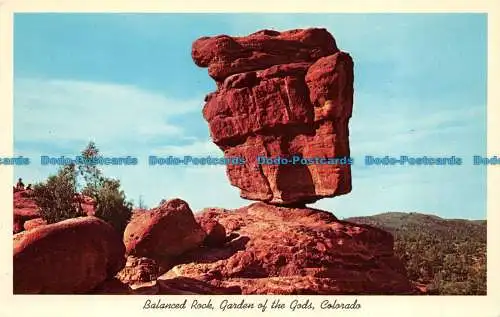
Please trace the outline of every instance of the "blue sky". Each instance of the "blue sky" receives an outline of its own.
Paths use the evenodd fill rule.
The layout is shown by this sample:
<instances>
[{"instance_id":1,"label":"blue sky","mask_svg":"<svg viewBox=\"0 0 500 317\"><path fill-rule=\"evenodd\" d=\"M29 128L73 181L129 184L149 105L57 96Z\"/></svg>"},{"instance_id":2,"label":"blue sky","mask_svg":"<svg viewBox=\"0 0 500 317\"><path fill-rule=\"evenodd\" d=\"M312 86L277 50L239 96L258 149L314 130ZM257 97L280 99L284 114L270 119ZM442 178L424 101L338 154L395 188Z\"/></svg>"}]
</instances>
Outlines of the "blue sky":
<instances>
[{"instance_id":1,"label":"blue sky","mask_svg":"<svg viewBox=\"0 0 500 317\"><path fill-rule=\"evenodd\" d=\"M353 164L353 191L348 195L320 200L312 206L330 211L339 217L367 215L390 211L425 212L449 218L485 219L486 215L486 168L472 165L472 156L486 154L486 60L487 26L486 15L480 14L15 14L14 32L14 154L32 157L32 165L15 168L14 178L21 177L28 183L44 180L56 167L39 166L39 155L74 156L92 139L106 156L138 156L140 165L132 167L104 167L105 174L120 179L128 198L137 201L140 195L151 208L163 198L179 197L187 201L194 211L207 207L237 208L251 202L239 198L239 190L230 185L223 167L151 167L147 165L147 155L223 155L210 140L207 125L201 114L204 96L216 88L206 69L198 68L191 60L191 43L199 37L222 34L245 35L264 28L280 30L310 27L325 27L334 35L340 48L350 53L355 61L355 99L353 116L350 122L350 138ZM462 156L465 165L450 167L368 167L363 164L364 155Z\"/></svg>"}]
</instances>

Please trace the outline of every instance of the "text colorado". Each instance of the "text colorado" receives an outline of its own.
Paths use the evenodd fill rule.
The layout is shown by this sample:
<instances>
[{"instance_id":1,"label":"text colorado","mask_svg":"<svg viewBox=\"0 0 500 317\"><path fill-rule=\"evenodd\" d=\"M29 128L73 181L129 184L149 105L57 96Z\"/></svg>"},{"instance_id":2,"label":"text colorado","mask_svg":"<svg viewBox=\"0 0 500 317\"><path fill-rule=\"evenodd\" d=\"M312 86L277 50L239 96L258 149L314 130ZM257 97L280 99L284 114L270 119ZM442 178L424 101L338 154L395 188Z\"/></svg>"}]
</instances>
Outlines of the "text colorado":
<instances>
[{"instance_id":1,"label":"text colorado","mask_svg":"<svg viewBox=\"0 0 500 317\"><path fill-rule=\"evenodd\" d=\"M287 157L273 157L257 156L257 164L262 165L317 165L349 165L353 164L353 159L349 157L308 157L294 156L286 158Z\"/></svg>"},{"instance_id":2,"label":"text colorado","mask_svg":"<svg viewBox=\"0 0 500 317\"><path fill-rule=\"evenodd\" d=\"M322 309L330 309L341 310L356 309L360 309L362 305L358 303L356 298L353 303L344 303L340 302L336 299L333 301L325 300L321 302L320 307Z\"/></svg>"},{"instance_id":3,"label":"text colorado","mask_svg":"<svg viewBox=\"0 0 500 317\"><path fill-rule=\"evenodd\" d=\"M435 165L462 165L462 158L454 156L448 157L430 157L426 156L418 157L413 157L405 156L395 157L387 156L383 157L365 156L365 165L409 165L413 166L417 165L424 165L428 166Z\"/></svg>"}]
</instances>

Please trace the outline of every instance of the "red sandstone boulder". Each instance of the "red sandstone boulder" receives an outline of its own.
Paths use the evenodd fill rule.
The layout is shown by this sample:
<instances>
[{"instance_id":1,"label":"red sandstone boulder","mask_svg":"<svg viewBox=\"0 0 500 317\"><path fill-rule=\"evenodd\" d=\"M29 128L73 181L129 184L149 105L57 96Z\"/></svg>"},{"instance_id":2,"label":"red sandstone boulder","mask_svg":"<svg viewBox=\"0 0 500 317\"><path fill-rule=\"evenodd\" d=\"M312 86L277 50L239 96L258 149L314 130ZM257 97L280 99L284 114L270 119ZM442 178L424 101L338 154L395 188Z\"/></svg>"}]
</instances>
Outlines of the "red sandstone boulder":
<instances>
[{"instance_id":1,"label":"red sandstone boulder","mask_svg":"<svg viewBox=\"0 0 500 317\"><path fill-rule=\"evenodd\" d=\"M31 219L24 222L24 230L30 230L47 224L47 221L42 218L33 218L35 219Z\"/></svg>"},{"instance_id":2,"label":"red sandstone boulder","mask_svg":"<svg viewBox=\"0 0 500 317\"><path fill-rule=\"evenodd\" d=\"M197 219L201 227L204 231L206 233L206 237L204 241L204 245L209 246L221 246L225 243L226 239L226 231L224 227L218 222L212 219L208 219L200 218L202 219Z\"/></svg>"},{"instance_id":3,"label":"red sandstone boulder","mask_svg":"<svg viewBox=\"0 0 500 317\"><path fill-rule=\"evenodd\" d=\"M139 257L160 258L175 257L185 252L200 246L206 235L194 218L194 216L187 203L179 199L173 199L168 201L159 207L146 212L136 213L127 226L124 233L124 240L127 254Z\"/></svg>"},{"instance_id":4,"label":"red sandstone boulder","mask_svg":"<svg viewBox=\"0 0 500 317\"><path fill-rule=\"evenodd\" d=\"M245 161L243 165L231 164L227 166L227 173L232 185L240 188L242 198L286 205L310 203L322 198L345 194L351 191L351 178L350 165L345 162L330 161L306 163L297 159L302 158L309 159L340 158L349 156L348 123L352 113L353 93L353 63L349 54L339 51L332 36L323 28L280 32L264 30L245 37L218 36L201 38L193 43L192 56L197 66L208 67L209 73L218 83L218 90L206 96L203 114L209 125L211 137L227 158L242 157ZM296 159L295 164L259 164L258 157Z\"/></svg>"},{"instance_id":5,"label":"red sandstone boulder","mask_svg":"<svg viewBox=\"0 0 500 317\"><path fill-rule=\"evenodd\" d=\"M13 230L14 234L20 232L24 230L24 224L26 221L40 217L40 213L38 212L38 208L36 204L30 195L31 191L24 191L14 191L13 198L13 204L14 214L13 221L14 219Z\"/></svg>"},{"instance_id":6,"label":"red sandstone boulder","mask_svg":"<svg viewBox=\"0 0 500 317\"><path fill-rule=\"evenodd\" d=\"M221 35L214 37L203 37L194 42L192 49L192 58L199 67L208 67L210 76L217 80L222 80L233 74L262 69L279 64L286 64L294 62L307 62L314 61L321 57L333 54L338 51L333 36L324 29L310 29L302 30L298 29L285 32L280 32L269 30L262 30L245 37L232 37L225 35Z\"/></svg>"},{"instance_id":7,"label":"red sandstone boulder","mask_svg":"<svg viewBox=\"0 0 500 317\"><path fill-rule=\"evenodd\" d=\"M132 256L128 256L125 266L117 275L117 278L121 281L130 285L139 283L148 282L156 280L159 275L159 266L155 260L143 257L140 258Z\"/></svg>"},{"instance_id":8,"label":"red sandstone boulder","mask_svg":"<svg viewBox=\"0 0 500 317\"><path fill-rule=\"evenodd\" d=\"M160 287L157 281L153 279L153 281L137 283L130 286L131 290L131 294L138 295L156 295L160 293Z\"/></svg>"},{"instance_id":9,"label":"red sandstone boulder","mask_svg":"<svg viewBox=\"0 0 500 317\"><path fill-rule=\"evenodd\" d=\"M161 277L164 279L172 279L176 277L183 277L205 282L217 287L240 287L243 294L408 294L414 293L414 288L407 279L404 267L393 254L393 235L377 228L340 221L328 212L306 208L290 208L278 207L261 203L256 203L233 211L219 209L207 209L197 216L201 219L216 220L223 225L232 239L223 246L198 249L183 255L178 260L181 264L175 266Z\"/></svg>"},{"instance_id":10,"label":"red sandstone boulder","mask_svg":"<svg viewBox=\"0 0 500 317\"><path fill-rule=\"evenodd\" d=\"M81 217L43 226L14 235L14 253L13 257L14 277L14 294L62 294L85 293L93 289L108 278L114 276L125 264L124 252L125 248L120 236L109 224L95 217Z\"/></svg>"}]
</instances>

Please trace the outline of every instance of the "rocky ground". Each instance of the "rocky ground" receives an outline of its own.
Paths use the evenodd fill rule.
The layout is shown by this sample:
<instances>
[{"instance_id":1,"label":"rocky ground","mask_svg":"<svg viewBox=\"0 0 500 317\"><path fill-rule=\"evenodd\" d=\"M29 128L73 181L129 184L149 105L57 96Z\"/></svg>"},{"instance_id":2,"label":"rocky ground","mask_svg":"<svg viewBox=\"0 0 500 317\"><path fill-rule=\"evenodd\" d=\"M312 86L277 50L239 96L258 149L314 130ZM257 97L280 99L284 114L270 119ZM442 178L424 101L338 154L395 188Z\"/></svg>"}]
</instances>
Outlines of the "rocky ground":
<instances>
[{"instance_id":1,"label":"rocky ground","mask_svg":"<svg viewBox=\"0 0 500 317\"><path fill-rule=\"evenodd\" d=\"M176 198L150 210L135 212L122 237L103 221L93 216L89 216L67 220L58 223L30 228L14 235L14 293L42 293L61 294L80 293L113 294L412 294L416 290L406 277L405 269L393 255L393 237L383 230L338 220L330 213L314 209L279 207L260 202L234 210L208 208L194 215L186 202Z\"/></svg>"}]
</instances>

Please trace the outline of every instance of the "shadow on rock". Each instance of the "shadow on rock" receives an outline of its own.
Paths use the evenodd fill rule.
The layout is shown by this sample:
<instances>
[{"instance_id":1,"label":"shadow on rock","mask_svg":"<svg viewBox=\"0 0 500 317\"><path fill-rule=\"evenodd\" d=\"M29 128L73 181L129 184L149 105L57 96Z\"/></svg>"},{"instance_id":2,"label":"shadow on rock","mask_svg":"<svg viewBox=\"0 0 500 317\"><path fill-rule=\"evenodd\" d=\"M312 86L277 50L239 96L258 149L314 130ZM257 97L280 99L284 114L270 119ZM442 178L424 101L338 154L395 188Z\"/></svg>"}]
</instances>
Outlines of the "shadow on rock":
<instances>
[{"instance_id":1,"label":"shadow on rock","mask_svg":"<svg viewBox=\"0 0 500 317\"><path fill-rule=\"evenodd\" d=\"M163 279L159 279L158 281L160 288L160 295L191 294L218 295L237 295L242 293L241 288L237 286L225 287L220 287L212 285L206 282L186 277L174 277L176 278L161 280Z\"/></svg>"},{"instance_id":2,"label":"shadow on rock","mask_svg":"<svg viewBox=\"0 0 500 317\"><path fill-rule=\"evenodd\" d=\"M250 238L246 236L238 236L236 233L231 236L236 238L226 243L224 246L216 248L210 247L201 247L198 249L185 254L178 259L175 264L182 264L194 262L199 263L211 263L216 262L220 260L226 260L233 256L236 252L245 250L247 244L250 240Z\"/></svg>"}]
</instances>

